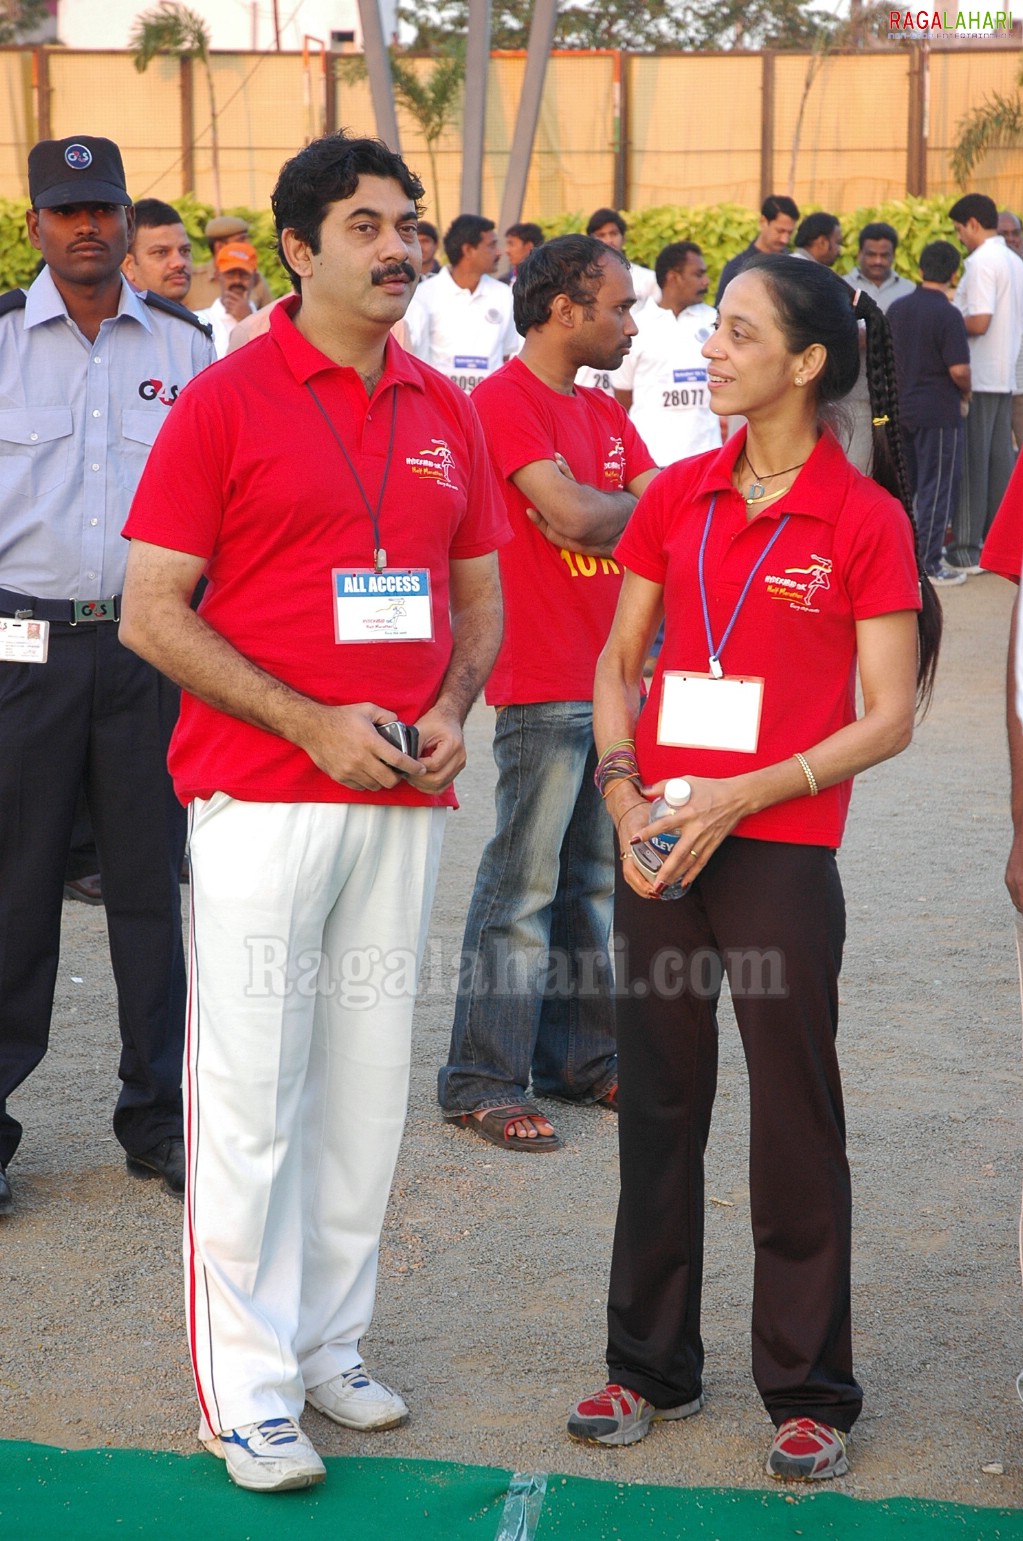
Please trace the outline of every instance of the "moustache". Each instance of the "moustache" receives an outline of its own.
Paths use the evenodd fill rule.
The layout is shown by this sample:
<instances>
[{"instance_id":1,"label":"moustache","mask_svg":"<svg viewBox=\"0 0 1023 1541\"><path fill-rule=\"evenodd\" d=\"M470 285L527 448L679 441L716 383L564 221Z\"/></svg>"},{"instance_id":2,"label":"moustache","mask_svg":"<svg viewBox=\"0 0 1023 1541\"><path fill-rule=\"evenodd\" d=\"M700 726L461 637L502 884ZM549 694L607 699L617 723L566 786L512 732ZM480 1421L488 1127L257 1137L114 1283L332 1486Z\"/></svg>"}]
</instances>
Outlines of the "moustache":
<instances>
[{"instance_id":1,"label":"moustache","mask_svg":"<svg viewBox=\"0 0 1023 1541\"><path fill-rule=\"evenodd\" d=\"M416 272L410 263L406 261L386 268L377 268L372 271L371 280L374 285L380 285L398 278L403 278L412 284L416 279Z\"/></svg>"}]
</instances>

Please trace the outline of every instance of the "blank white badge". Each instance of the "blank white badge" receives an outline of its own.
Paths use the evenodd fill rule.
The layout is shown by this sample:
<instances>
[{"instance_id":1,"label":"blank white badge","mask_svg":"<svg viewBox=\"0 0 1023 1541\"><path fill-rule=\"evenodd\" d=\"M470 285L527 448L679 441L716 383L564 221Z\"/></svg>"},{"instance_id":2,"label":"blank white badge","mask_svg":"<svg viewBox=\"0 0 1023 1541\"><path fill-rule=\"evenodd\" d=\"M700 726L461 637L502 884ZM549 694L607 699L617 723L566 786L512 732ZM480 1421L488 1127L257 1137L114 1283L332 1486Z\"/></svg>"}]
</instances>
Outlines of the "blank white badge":
<instances>
[{"instance_id":1,"label":"blank white badge","mask_svg":"<svg viewBox=\"0 0 1023 1541\"><path fill-rule=\"evenodd\" d=\"M755 753L758 741L764 682L762 678L722 677L668 670L663 677L658 727L658 742L666 746L700 748Z\"/></svg>"}]
</instances>

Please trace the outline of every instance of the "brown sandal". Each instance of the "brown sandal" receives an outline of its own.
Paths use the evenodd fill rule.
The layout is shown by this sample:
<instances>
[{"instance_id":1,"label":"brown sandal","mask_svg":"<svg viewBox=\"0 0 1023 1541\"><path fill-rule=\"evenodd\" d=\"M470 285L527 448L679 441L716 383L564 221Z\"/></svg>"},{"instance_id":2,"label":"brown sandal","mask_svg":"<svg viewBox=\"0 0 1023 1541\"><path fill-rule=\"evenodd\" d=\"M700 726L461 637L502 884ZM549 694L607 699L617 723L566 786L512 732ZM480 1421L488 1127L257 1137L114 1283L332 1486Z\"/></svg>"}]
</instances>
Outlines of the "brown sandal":
<instances>
[{"instance_id":1,"label":"brown sandal","mask_svg":"<svg viewBox=\"0 0 1023 1541\"><path fill-rule=\"evenodd\" d=\"M526 1103L502 1106L486 1110L481 1119L472 1113L452 1115L446 1121L460 1125L487 1142L504 1149L521 1151L529 1153L545 1153L561 1148L562 1142L556 1134L522 1138L516 1135L509 1135L508 1130L515 1122L525 1119L535 1120L544 1117L534 1105Z\"/></svg>"}]
</instances>

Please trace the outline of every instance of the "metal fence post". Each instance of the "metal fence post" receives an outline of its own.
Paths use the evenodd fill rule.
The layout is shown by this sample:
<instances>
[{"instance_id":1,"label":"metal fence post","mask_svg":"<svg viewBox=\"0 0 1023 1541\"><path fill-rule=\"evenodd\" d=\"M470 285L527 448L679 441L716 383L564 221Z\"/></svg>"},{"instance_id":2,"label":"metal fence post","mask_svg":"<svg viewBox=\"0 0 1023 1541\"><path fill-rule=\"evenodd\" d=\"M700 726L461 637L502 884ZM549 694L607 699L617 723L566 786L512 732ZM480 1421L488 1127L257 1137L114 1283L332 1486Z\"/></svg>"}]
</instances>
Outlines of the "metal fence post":
<instances>
[{"instance_id":1,"label":"metal fence post","mask_svg":"<svg viewBox=\"0 0 1023 1541\"><path fill-rule=\"evenodd\" d=\"M557 18L557 0L536 0L529 33L525 73L509 159L498 228L502 231L521 218L530 163L542 96L548 58L552 47Z\"/></svg>"},{"instance_id":2,"label":"metal fence post","mask_svg":"<svg viewBox=\"0 0 1023 1541\"><path fill-rule=\"evenodd\" d=\"M194 82L193 61L190 56L180 56L179 65L181 157L183 195L195 194L194 115Z\"/></svg>"},{"instance_id":3,"label":"metal fence post","mask_svg":"<svg viewBox=\"0 0 1023 1541\"><path fill-rule=\"evenodd\" d=\"M491 24L491 0L468 0L468 29L465 70L463 121L463 148L460 213L482 213L482 187L486 110Z\"/></svg>"},{"instance_id":4,"label":"metal fence post","mask_svg":"<svg viewBox=\"0 0 1023 1541\"><path fill-rule=\"evenodd\" d=\"M775 96L775 53L770 49L761 54L762 77L760 168L760 181L761 203L774 192L774 138Z\"/></svg>"}]
</instances>

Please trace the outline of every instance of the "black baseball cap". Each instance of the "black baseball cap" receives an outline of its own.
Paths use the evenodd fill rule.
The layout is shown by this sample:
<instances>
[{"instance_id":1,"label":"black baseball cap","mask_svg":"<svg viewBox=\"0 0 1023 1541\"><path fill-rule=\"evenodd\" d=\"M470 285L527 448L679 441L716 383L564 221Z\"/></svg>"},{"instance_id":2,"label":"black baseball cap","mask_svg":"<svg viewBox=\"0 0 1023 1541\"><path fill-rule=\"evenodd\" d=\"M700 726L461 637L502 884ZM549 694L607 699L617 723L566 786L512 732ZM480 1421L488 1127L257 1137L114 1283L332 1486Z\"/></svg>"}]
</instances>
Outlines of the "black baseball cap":
<instances>
[{"instance_id":1,"label":"black baseball cap","mask_svg":"<svg viewBox=\"0 0 1023 1541\"><path fill-rule=\"evenodd\" d=\"M121 154L117 145L108 139L81 135L59 140L42 140L29 151L28 163L30 199L36 209L91 202L119 204L130 208L132 200L127 192L125 174Z\"/></svg>"}]
</instances>

